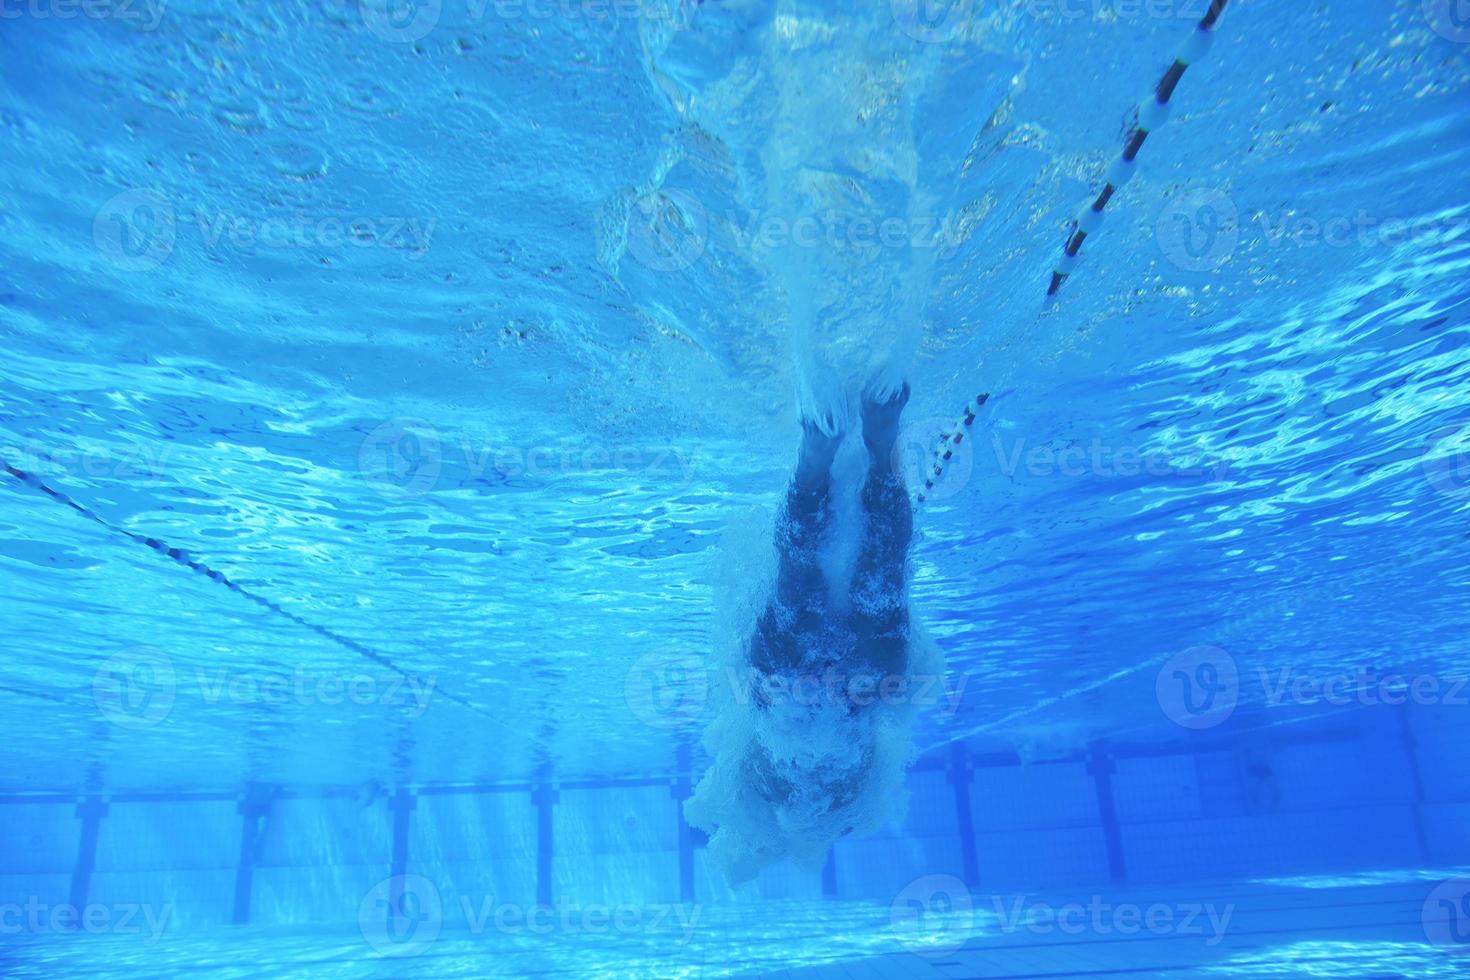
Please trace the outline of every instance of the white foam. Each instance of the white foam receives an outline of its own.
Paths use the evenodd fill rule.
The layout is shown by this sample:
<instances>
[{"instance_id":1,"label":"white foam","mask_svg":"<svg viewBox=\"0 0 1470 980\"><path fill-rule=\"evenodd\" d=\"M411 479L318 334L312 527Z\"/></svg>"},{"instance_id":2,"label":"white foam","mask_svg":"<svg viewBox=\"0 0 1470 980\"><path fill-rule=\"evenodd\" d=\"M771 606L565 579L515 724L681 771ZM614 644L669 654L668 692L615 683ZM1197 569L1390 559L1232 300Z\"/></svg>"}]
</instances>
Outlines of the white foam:
<instances>
[{"instance_id":1,"label":"white foam","mask_svg":"<svg viewBox=\"0 0 1470 980\"><path fill-rule=\"evenodd\" d=\"M760 869L789 857L814 870L820 867L831 844L848 833L860 835L903 820L908 801L903 777L914 752L911 729L918 706L908 697L881 699L852 713L843 699L807 689L799 698L785 692L763 708L740 683L749 678L748 640L769 593L775 557L770 543L770 516L760 522L746 521L728 537L722 586L720 628L716 649L715 715L703 738L712 762L684 810L689 823L710 833L710 853L732 886L752 879ZM824 567L846 583L856 545L856 480L861 478L861 467L844 466L841 455L837 467L836 535L823 557ZM937 648L914 621L904 679L916 691L925 677L943 677L943 659ZM856 673L848 650L830 675L825 667L838 651L815 649L806 651L809 664L821 665L804 677L846 685ZM791 786L789 796L772 803L753 784L747 761L754 750L772 772ZM850 801L836 801L848 791L856 791Z\"/></svg>"}]
</instances>

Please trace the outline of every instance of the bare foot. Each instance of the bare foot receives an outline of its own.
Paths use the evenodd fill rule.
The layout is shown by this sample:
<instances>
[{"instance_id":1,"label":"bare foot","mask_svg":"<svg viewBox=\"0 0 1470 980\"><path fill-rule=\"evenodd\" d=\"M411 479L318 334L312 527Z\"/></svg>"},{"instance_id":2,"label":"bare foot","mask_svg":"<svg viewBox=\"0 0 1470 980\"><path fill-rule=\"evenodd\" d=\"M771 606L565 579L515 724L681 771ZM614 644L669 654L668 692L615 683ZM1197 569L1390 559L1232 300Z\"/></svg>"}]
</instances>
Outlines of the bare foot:
<instances>
[{"instance_id":1,"label":"bare foot","mask_svg":"<svg viewBox=\"0 0 1470 980\"><path fill-rule=\"evenodd\" d=\"M871 385L863 394L861 409L864 441L872 458L876 462L888 460L898 436L901 415L910 395L909 385L905 382L897 392L875 392Z\"/></svg>"},{"instance_id":2,"label":"bare foot","mask_svg":"<svg viewBox=\"0 0 1470 980\"><path fill-rule=\"evenodd\" d=\"M798 485L806 489L815 489L821 487L829 477L832 464L845 433L834 425L832 418L820 420L802 419L803 435L795 478Z\"/></svg>"}]
</instances>

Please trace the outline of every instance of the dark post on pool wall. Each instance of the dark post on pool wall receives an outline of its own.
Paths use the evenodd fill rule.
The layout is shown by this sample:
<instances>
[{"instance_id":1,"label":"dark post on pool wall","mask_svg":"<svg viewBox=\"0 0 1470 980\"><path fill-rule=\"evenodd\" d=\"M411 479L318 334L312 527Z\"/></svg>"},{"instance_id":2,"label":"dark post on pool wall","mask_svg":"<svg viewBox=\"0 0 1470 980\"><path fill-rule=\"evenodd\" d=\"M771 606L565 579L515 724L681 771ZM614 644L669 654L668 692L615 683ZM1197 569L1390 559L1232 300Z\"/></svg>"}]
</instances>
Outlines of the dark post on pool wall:
<instances>
[{"instance_id":1,"label":"dark post on pool wall","mask_svg":"<svg viewBox=\"0 0 1470 980\"><path fill-rule=\"evenodd\" d=\"M389 802L389 806L393 816L393 827L390 877L397 878L407 873L410 823L410 814L416 807L416 797L408 787L399 787Z\"/></svg>"},{"instance_id":2,"label":"dark post on pool wall","mask_svg":"<svg viewBox=\"0 0 1470 980\"><path fill-rule=\"evenodd\" d=\"M1112 778L1115 770L1114 760L1110 748L1104 740L1092 742L1088 751L1088 770L1095 782L1099 815L1103 832L1110 874L1113 881L1119 883L1126 881L1126 871L1121 832L1117 817Z\"/></svg>"},{"instance_id":3,"label":"dark post on pool wall","mask_svg":"<svg viewBox=\"0 0 1470 980\"><path fill-rule=\"evenodd\" d=\"M552 904L553 868L553 808L558 799L558 793L549 780L549 770L543 770L532 790L532 801L537 809L537 903L546 907Z\"/></svg>"},{"instance_id":4,"label":"dark post on pool wall","mask_svg":"<svg viewBox=\"0 0 1470 980\"><path fill-rule=\"evenodd\" d=\"M241 833L234 892L232 923L246 925L250 920L254 865L257 863L260 847L273 805L274 792L270 787L256 783L250 783L237 809L242 818Z\"/></svg>"},{"instance_id":5,"label":"dark post on pool wall","mask_svg":"<svg viewBox=\"0 0 1470 980\"><path fill-rule=\"evenodd\" d=\"M691 765L692 755L690 743L686 740L681 740L676 747L676 775L671 790L675 802L678 833L678 862L680 903L691 903L695 900L694 865L695 833L684 818L683 805L692 793Z\"/></svg>"},{"instance_id":6,"label":"dark post on pool wall","mask_svg":"<svg viewBox=\"0 0 1470 980\"><path fill-rule=\"evenodd\" d=\"M108 805L105 799L97 794L89 794L77 804L76 815L82 822L76 862L70 884L69 901L72 910L81 910L87 906L91 879L95 866L97 846L102 819L108 815ZM79 928L80 922L71 922L69 928Z\"/></svg>"},{"instance_id":7,"label":"dark post on pool wall","mask_svg":"<svg viewBox=\"0 0 1470 980\"><path fill-rule=\"evenodd\" d=\"M956 813L956 827L960 843L962 872L965 883L970 889L978 889L980 880L970 789L973 777L964 743L960 741L953 746L948 778L954 790Z\"/></svg>"}]
</instances>

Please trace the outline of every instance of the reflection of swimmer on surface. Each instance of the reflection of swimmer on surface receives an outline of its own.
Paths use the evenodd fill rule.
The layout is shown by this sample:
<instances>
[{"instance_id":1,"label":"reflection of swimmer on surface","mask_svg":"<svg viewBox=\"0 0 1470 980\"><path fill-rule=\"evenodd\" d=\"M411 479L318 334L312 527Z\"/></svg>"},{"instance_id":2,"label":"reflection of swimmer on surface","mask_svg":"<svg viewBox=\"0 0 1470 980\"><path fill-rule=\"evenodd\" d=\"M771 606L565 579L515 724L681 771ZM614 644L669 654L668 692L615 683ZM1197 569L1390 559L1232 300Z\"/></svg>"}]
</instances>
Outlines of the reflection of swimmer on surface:
<instances>
[{"instance_id":1,"label":"reflection of swimmer on surface","mask_svg":"<svg viewBox=\"0 0 1470 980\"><path fill-rule=\"evenodd\" d=\"M799 461L776 525L777 575L774 592L758 619L745 651L749 688L705 737L715 759L686 810L691 824L713 830L710 848L734 884L749 878L761 867L789 854L815 864L832 841L850 832L871 829L898 815L903 803L902 775L910 752L907 711L901 696L913 674L906 566L913 525L912 509L894 453L900 417L910 393L906 385L894 392L870 385L862 399L862 435L866 453L856 528L843 528L832 466L846 434L840 411L804 421ZM852 570L835 588L831 542L847 529L857 538Z\"/></svg>"}]
</instances>

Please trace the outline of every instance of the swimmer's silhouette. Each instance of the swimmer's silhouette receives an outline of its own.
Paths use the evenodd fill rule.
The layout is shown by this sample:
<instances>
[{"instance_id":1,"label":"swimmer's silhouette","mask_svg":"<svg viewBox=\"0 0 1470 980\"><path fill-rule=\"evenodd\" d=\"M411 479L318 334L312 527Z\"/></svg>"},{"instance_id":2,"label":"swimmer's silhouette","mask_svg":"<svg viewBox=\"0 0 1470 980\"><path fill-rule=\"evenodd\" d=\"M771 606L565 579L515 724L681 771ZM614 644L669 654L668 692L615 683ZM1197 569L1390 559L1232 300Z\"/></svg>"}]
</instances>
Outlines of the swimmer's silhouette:
<instances>
[{"instance_id":1,"label":"swimmer's silhouette","mask_svg":"<svg viewBox=\"0 0 1470 980\"><path fill-rule=\"evenodd\" d=\"M904 600L906 558L912 534L912 508L893 454L900 416L909 396L908 385L886 398L865 392L862 414L862 432L868 463L861 494L862 521L860 550L850 586L851 608L844 623L837 620L828 605L829 588L819 557L832 517L832 464L845 434L829 420L804 420L799 461L777 529L779 567L776 594L760 620L751 647L751 665L764 672L811 666L805 658L812 649L851 646L851 655L882 672L903 670L908 631L907 605ZM851 637L833 637L833 629L848 629Z\"/></svg>"},{"instance_id":2,"label":"swimmer's silhouette","mask_svg":"<svg viewBox=\"0 0 1470 980\"><path fill-rule=\"evenodd\" d=\"M716 722L706 740L716 759L686 809L691 824L714 830L710 846L732 882L746 880L761 867L787 855L817 863L833 840L857 829L870 829L897 815L903 801L902 770L909 753L906 693L913 675L911 626L907 603L907 560L913 525L912 506L893 450L910 388L870 384L861 397L864 462L854 528L840 519L854 510L843 506L833 464L848 433L841 409L804 419L799 460L776 525L777 574L773 593L757 620L744 652L747 686ZM847 563L834 557L833 541L845 535L849 545Z\"/></svg>"}]
</instances>

